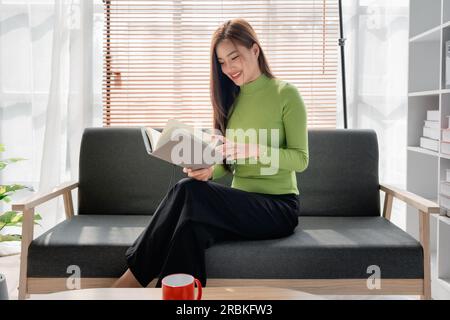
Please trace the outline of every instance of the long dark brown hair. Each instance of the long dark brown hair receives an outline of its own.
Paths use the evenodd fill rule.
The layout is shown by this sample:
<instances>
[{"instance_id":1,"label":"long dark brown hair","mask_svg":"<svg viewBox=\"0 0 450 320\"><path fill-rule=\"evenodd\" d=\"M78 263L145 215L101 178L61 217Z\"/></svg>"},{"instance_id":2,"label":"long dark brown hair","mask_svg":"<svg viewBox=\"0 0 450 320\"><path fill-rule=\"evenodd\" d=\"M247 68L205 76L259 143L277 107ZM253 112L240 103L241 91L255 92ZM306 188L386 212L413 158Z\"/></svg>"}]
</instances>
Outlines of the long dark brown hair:
<instances>
[{"instance_id":1,"label":"long dark brown hair","mask_svg":"<svg viewBox=\"0 0 450 320\"><path fill-rule=\"evenodd\" d=\"M254 29L251 26L245 19L232 19L221 25L213 34L211 44L211 58L210 81L210 93L214 116L213 121L214 128L220 131L224 137L226 130L228 120L229 112L235 100L239 93L240 89L228 76L223 73L217 57L216 50L219 43L224 40L229 40L235 44L239 44L249 49L256 43L259 48L258 64L261 72L270 78L274 77L271 71ZM230 166L223 161L226 171L232 172Z\"/></svg>"}]
</instances>

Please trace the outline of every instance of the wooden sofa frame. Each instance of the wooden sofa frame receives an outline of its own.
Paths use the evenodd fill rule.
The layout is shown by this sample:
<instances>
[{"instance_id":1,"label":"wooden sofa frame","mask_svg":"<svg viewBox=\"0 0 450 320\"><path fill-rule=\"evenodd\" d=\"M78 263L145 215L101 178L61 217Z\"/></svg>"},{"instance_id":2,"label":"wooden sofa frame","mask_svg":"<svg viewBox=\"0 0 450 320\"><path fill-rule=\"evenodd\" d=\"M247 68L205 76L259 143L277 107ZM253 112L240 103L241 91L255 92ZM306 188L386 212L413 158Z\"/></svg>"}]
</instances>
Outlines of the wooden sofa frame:
<instances>
[{"instance_id":1,"label":"wooden sofa frame","mask_svg":"<svg viewBox=\"0 0 450 320\"><path fill-rule=\"evenodd\" d=\"M379 189L385 193L383 212L383 217L390 221L393 199L396 198L417 209L419 216L420 242L423 248L424 258L424 279L381 279L381 289L369 289L367 285L367 279L208 279L208 286L266 286L286 288L299 290L315 294L334 295L420 295L422 299L431 299L430 240L429 230L430 222L430 214L438 214L440 210L439 206L435 203L412 193L387 185L381 184ZM21 202L12 205L12 209L23 212L22 235L20 264L19 299L25 299L30 294L47 293L67 290L66 283L66 278L39 278L27 277L27 268L28 248L33 239L33 220L35 207L61 195L63 196L66 218L70 219L74 214L73 204L71 191L78 187L78 182L69 182L61 185L46 193L35 195ZM90 288L110 287L117 278L80 278L81 289Z\"/></svg>"}]
</instances>

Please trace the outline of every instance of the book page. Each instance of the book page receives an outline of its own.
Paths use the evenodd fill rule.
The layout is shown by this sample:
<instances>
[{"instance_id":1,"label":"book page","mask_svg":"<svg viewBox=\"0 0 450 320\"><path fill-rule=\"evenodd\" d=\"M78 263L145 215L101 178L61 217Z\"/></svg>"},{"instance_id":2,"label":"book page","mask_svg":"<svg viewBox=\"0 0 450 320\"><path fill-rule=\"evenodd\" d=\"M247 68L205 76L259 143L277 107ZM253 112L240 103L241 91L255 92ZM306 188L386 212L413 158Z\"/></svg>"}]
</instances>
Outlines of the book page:
<instances>
[{"instance_id":1,"label":"book page","mask_svg":"<svg viewBox=\"0 0 450 320\"><path fill-rule=\"evenodd\" d=\"M193 153L201 151L201 155L205 154L205 150L211 155L216 154L215 148L220 141L219 140L213 141L210 134L186 124L176 119L169 119L169 120L161 133L151 128L147 128L148 135L152 138L149 139L153 140L152 145L156 146L151 153L154 156L169 162L185 167L189 167L195 169L202 168L206 168L215 163L207 163L203 160L197 159ZM181 157L177 160L172 159L173 150L180 147L179 142L188 140L191 142L188 145L190 149L182 152ZM171 138L176 129L178 139L172 140ZM183 154L190 155L183 159ZM177 149L175 152L179 152ZM200 160L200 163L196 163Z\"/></svg>"},{"instance_id":2,"label":"book page","mask_svg":"<svg viewBox=\"0 0 450 320\"><path fill-rule=\"evenodd\" d=\"M222 158L217 163L213 158L207 162L203 155L206 151L209 154L214 155L215 151L212 144L208 144L186 131L180 135L182 140L191 139L191 143L181 146L178 141L170 140L166 143L159 146L158 149L151 153L154 156L166 161L182 167L186 167L195 170L203 168L208 168L212 165L218 163L222 163ZM200 149L201 154L197 153ZM199 155L202 158L198 158Z\"/></svg>"},{"instance_id":3,"label":"book page","mask_svg":"<svg viewBox=\"0 0 450 320\"><path fill-rule=\"evenodd\" d=\"M152 152L156 150L161 136L161 133L158 131L150 127L146 127L146 131L150 141Z\"/></svg>"},{"instance_id":4,"label":"book page","mask_svg":"<svg viewBox=\"0 0 450 320\"><path fill-rule=\"evenodd\" d=\"M202 137L199 137L195 132L195 128L180 121L172 118L173 119L169 119L161 134L157 148L159 148L171 140L171 137L174 130L178 130L185 131L186 132L186 136L194 136L202 140Z\"/></svg>"},{"instance_id":5,"label":"book page","mask_svg":"<svg viewBox=\"0 0 450 320\"><path fill-rule=\"evenodd\" d=\"M213 140L210 133L197 129L178 120L173 118L169 119L162 131L160 132L150 127L144 129L150 143L150 150L147 150L151 155L171 163L184 167L188 167L194 169L207 168L214 164L205 162L206 159L198 158L199 154L202 158L203 154L213 155L217 154L216 146L222 143L220 140ZM176 154L182 156L177 159L172 159L174 148L184 148L188 146L189 150L183 151L180 155L178 150L175 150ZM180 141L190 142L182 147L179 145ZM174 132L177 132L177 139L171 139ZM220 163L224 157L221 155ZM201 154L196 153L201 152Z\"/></svg>"}]
</instances>

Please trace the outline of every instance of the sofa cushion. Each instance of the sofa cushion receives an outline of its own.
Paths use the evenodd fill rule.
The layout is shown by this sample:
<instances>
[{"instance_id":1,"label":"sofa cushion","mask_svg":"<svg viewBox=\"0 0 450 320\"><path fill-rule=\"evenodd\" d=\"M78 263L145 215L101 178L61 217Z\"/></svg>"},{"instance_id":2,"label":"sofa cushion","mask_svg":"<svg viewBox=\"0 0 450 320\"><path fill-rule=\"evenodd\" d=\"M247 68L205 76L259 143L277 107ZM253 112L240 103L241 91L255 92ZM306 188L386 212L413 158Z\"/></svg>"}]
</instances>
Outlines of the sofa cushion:
<instances>
[{"instance_id":1,"label":"sofa cushion","mask_svg":"<svg viewBox=\"0 0 450 320\"><path fill-rule=\"evenodd\" d=\"M234 242L220 243L207 250L207 260L208 276L214 278L249 278L324 279L349 279L368 278L367 268L372 265L376 265L380 267L382 278L395 279L404 279L423 278L423 253L421 245L411 236L382 217L300 217L298 226L293 235L282 239L233 243Z\"/></svg>"},{"instance_id":2,"label":"sofa cushion","mask_svg":"<svg viewBox=\"0 0 450 320\"><path fill-rule=\"evenodd\" d=\"M299 225L292 236L274 240L227 242L217 243L206 251L206 261L209 278L272 278L301 279L368 278L367 267L371 265L379 265L382 278L423 278L423 257L421 245L406 233L382 217L299 217ZM67 269L70 264L80 266L82 277L117 277L126 270L125 252L150 221L151 216L122 216L82 215L63 222L34 240L29 248L28 277L68 277Z\"/></svg>"},{"instance_id":3,"label":"sofa cushion","mask_svg":"<svg viewBox=\"0 0 450 320\"><path fill-rule=\"evenodd\" d=\"M378 145L376 133L372 130L350 130L339 129L335 130L309 130L309 164L306 170L297 174L297 182L301 200L299 215L304 216L380 216L380 196L378 174Z\"/></svg>"},{"instance_id":4,"label":"sofa cushion","mask_svg":"<svg viewBox=\"0 0 450 320\"><path fill-rule=\"evenodd\" d=\"M147 215L153 214L171 185L187 176L182 171L181 167L173 165L147 154L142 137L141 128L87 128L83 135L80 152L79 184L78 193L78 214L101 214L112 215L116 214ZM375 131L358 129L316 130L308 131L309 147L309 164L306 170L297 174L297 182L301 200L300 216L380 216L380 202L378 172L378 143ZM229 174L216 182L230 186L232 175Z\"/></svg>"},{"instance_id":5,"label":"sofa cushion","mask_svg":"<svg viewBox=\"0 0 450 320\"><path fill-rule=\"evenodd\" d=\"M153 214L166 193L172 185L185 176L180 167L151 156L147 153L140 128L87 128L83 134L80 151L78 201L78 214L123 215L127 214L136 215L149 215Z\"/></svg>"},{"instance_id":6,"label":"sofa cushion","mask_svg":"<svg viewBox=\"0 0 450 320\"><path fill-rule=\"evenodd\" d=\"M116 277L126 269L125 252L151 220L152 216L128 215L78 215L62 222L32 241L28 254L28 275L39 277L67 277L71 275L67 273L68 266L75 265L80 267L82 277Z\"/></svg>"}]
</instances>

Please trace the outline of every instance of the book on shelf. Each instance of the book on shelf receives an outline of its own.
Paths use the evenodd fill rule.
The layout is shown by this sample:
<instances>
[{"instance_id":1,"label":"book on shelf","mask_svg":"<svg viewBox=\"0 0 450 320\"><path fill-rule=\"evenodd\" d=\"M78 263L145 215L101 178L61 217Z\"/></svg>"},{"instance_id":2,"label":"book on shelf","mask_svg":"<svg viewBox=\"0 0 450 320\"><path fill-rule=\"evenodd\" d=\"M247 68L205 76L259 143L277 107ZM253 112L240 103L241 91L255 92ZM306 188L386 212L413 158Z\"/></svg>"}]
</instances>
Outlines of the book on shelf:
<instances>
[{"instance_id":1,"label":"book on shelf","mask_svg":"<svg viewBox=\"0 0 450 320\"><path fill-rule=\"evenodd\" d=\"M448 197L444 195L441 193L439 199L439 204L441 208L441 213L443 213L442 210L448 217L450 214L450 197Z\"/></svg>"},{"instance_id":2,"label":"book on shelf","mask_svg":"<svg viewBox=\"0 0 450 320\"><path fill-rule=\"evenodd\" d=\"M446 41L445 44L445 51L446 55L445 60L445 86L448 90L450 87L450 41Z\"/></svg>"},{"instance_id":3,"label":"book on shelf","mask_svg":"<svg viewBox=\"0 0 450 320\"><path fill-rule=\"evenodd\" d=\"M439 110L427 110L427 119L425 120L432 121L440 121L440 114Z\"/></svg>"},{"instance_id":4,"label":"book on shelf","mask_svg":"<svg viewBox=\"0 0 450 320\"><path fill-rule=\"evenodd\" d=\"M440 126L439 121L427 120L425 120L424 123L425 123L424 126L428 128L436 128L440 129Z\"/></svg>"},{"instance_id":5,"label":"book on shelf","mask_svg":"<svg viewBox=\"0 0 450 320\"><path fill-rule=\"evenodd\" d=\"M161 132L151 127L142 127L141 130L147 152L150 155L182 167L190 168L194 170L210 167L216 163L222 163L223 156L214 149L223 142L218 139L212 139L212 135L197 128L197 129L176 119L169 119L165 126Z\"/></svg>"},{"instance_id":6,"label":"book on shelf","mask_svg":"<svg viewBox=\"0 0 450 320\"><path fill-rule=\"evenodd\" d=\"M438 140L440 139L441 129L439 128L435 128L423 127L423 136L427 138L433 139L434 140Z\"/></svg>"},{"instance_id":7,"label":"book on shelf","mask_svg":"<svg viewBox=\"0 0 450 320\"><path fill-rule=\"evenodd\" d=\"M443 129L442 132L442 141L445 142L450 142L450 129Z\"/></svg>"},{"instance_id":8,"label":"book on shelf","mask_svg":"<svg viewBox=\"0 0 450 320\"><path fill-rule=\"evenodd\" d=\"M431 150L436 151L436 152L439 151L439 141L437 140L427 138L423 137L420 137L420 147Z\"/></svg>"},{"instance_id":9,"label":"book on shelf","mask_svg":"<svg viewBox=\"0 0 450 320\"><path fill-rule=\"evenodd\" d=\"M446 169L446 181L449 182L450 182L450 169Z\"/></svg>"}]
</instances>

